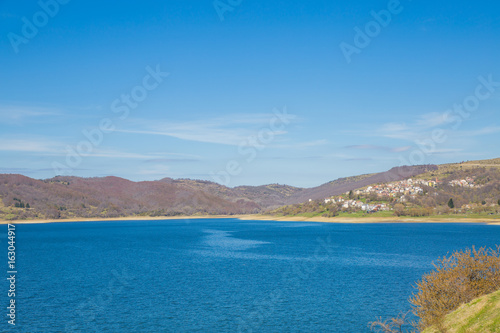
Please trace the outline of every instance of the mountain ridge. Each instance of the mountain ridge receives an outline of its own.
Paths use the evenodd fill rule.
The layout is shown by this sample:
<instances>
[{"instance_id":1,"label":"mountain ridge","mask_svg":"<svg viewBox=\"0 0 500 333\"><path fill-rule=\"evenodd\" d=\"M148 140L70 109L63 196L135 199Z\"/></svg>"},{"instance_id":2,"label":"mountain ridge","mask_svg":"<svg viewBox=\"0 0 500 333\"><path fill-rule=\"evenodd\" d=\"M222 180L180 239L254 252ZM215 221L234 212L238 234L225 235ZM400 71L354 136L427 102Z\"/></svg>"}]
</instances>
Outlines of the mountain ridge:
<instances>
[{"instance_id":1,"label":"mountain ridge","mask_svg":"<svg viewBox=\"0 0 500 333\"><path fill-rule=\"evenodd\" d=\"M312 188L301 188L287 185L273 184L254 186L238 186L231 188L208 180L176 179L168 177L153 181L134 181L114 176L84 178L73 176L61 176L40 180L17 174L0 174L0 218L5 220L28 219L88 218L99 217L106 218L132 216L169 216L203 214L214 215L255 214L286 205L295 204L311 200L318 200L361 188L373 184L405 179L427 173L438 172L440 166L433 165L395 167L385 172L340 178ZM479 164L485 161L475 161Z\"/></svg>"}]
</instances>

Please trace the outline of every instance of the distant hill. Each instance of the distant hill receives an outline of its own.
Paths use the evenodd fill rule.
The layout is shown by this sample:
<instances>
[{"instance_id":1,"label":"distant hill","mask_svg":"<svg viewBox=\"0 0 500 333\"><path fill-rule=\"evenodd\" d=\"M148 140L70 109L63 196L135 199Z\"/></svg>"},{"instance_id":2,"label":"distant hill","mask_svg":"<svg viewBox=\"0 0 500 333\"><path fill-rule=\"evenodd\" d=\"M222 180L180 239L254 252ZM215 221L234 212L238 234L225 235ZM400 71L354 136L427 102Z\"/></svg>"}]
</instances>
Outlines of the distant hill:
<instances>
[{"instance_id":1,"label":"distant hill","mask_svg":"<svg viewBox=\"0 0 500 333\"><path fill-rule=\"evenodd\" d=\"M230 188L208 181L184 179L175 180L168 178L157 181L133 182L119 177L87 178L60 176L44 180L37 180L25 176L1 174L0 179L0 218L7 219L45 218L50 219L81 217L114 217L139 215L164 216L203 214L220 214L229 215L236 214L257 213L263 208L282 205L288 196L302 190L291 186L275 184L255 187L245 186Z\"/></svg>"},{"instance_id":2,"label":"distant hill","mask_svg":"<svg viewBox=\"0 0 500 333\"><path fill-rule=\"evenodd\" d=\"M58 176L50 179L38 180L16 174L0 174L0 219L48 219L90 217L153 216L169 216L203 214L217 214L224 215L257 213L287 205L305 202L310 199L319 200L371 185L401 180L416 176L433 178L446 176L452 170L471 170L493 166L500 166L500 159L484 161L467 162L439 166L431 165L396 167L386 172L341 178L313 188L299 188L287 185L273 184L258 186L241 186L230 188L210 181L166 178L156 181L134 182L118 177L85 178L66 176Z\"/></svg>"},{"instance_id":3,"label":"distant hill","mask_svg":"<svg viewBox=\"0 0 500 333\"><path fill-rule=\"evenodd\" d=\"M439 217L445 215L482 218L497 218L500 214L500 159L465 162L451 164L393 168L387 172L371 175L366 175L342 179L296 193L287 200L290 204L285 205L276 209L270 209L266 213L279 216L332 217L338 216L359 217L376 213L380 216L409 216L414 217L435 216Z\"/></svg>"},{"instance_id":4,"label":"distant hill","mask_svg":"<svg viewBox=\"0 0 500 333\"><path fill-rule=\"evenodd\" d=\"M438 170L438 166L434 165L423 165L419 166L405 166L392 168L391 170L385 172L338 179L314 188L306 189L296 193L288 198L285 204L294 204L304 202L310 199L314 200L323 199L335 195L339 195L349 191L357 189L374 184L401 180L428 172Z\"/></svg>"},{"instance_id":5,"label":"distant hill","mask_svg":"<svg viewBox=\"0 0 500 333\"><path fill-rule=\"evenodd\" d=\"M446 316L444 323L444 329L449 333L469 332L470 333L491 333L500 332L500 290L498 291L478 298L468 303L463 305L459 308ZM437 333L443 331L433 328L428 328L422 332L425 333Z\"/></svg>"},{"instance_id":6,"label":"distant hill","mask_svg":"<svg viewBox=\"0 0 500 333\"><path fill-rule=\"evenodd\" d=\"M457 163L443 164L437 166L437 170L432 170L418 177L428 179L433 179L437 178L441 179L449 177L451 174L455 174L459 172L473 171L475 170L488 168L491 169L500 169L500 157L495 159L484 160L470 161L465 161Z\"/></svg>"}]
</instances>

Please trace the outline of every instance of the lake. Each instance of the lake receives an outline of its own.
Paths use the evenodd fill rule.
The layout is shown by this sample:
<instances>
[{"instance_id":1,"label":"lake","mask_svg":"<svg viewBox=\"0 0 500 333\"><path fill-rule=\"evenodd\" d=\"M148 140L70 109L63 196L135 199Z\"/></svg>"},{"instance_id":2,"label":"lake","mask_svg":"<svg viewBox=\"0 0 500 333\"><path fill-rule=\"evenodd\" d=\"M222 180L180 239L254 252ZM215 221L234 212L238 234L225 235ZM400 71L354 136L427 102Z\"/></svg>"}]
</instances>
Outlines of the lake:
<instances>
[{"instance_id":1,"label":"lake","mask_svg":"<svg viewBox=\"0 0 500 333\"><path fill-rule=\"evenodd\" d=\"M433 267L431 262L450 252L475 245L492 247L500 242L500 227L475 224L356 224L248 221L230 219L180 219L161 221L88 222L16 225L16 327L8 326L6 314L8 283L4 278L0 291L4 312L0 331L37 332L369 332L368 323L378 316L387 317L409 310L408 297L412 294L414 282ZM2 226L0 238L5 255L5 275L7 271L7 226Z\"/></svg>"}]
</instances>

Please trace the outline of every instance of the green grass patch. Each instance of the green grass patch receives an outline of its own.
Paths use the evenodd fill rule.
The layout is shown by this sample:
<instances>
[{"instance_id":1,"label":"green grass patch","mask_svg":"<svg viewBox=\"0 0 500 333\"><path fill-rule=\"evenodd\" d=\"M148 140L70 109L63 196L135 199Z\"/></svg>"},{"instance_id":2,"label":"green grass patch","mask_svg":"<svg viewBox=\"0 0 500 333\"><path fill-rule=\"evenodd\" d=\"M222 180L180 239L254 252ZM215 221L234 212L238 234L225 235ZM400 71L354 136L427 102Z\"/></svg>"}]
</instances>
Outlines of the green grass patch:
<instances>
[{"instance_id":1,"label":"green grass patch","mask_svg":"<svg viewBox=\"0 0 500 333\"><path fill-rule=\"evenodd\" d=\"M447 333L500 333L500 290L491 294L480 297L468 303L463 305L458 309L447 315L443 323ZM425 333L437 333L440 331L433 327L429 327L422 332Z\"/></svg>"}]
</instances>

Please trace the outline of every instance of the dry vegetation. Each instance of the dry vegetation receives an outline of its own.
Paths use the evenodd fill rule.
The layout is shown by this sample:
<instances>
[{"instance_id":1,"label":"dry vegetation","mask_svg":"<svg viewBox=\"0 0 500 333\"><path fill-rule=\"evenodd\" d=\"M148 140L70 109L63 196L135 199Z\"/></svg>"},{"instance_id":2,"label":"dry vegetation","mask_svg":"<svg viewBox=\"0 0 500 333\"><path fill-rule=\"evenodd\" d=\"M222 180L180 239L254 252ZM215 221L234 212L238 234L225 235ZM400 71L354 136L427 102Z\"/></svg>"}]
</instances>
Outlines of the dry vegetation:
<instances>
[{"instance_id":1,"label":"dry vegetation","mask_svg":"<svg viewBox=\"0 0 500 333\"><path fill-rule=\"evenodd\" d=\"M466 303L470 302L476 298L500 290L500 247L493 249L482 248L478 249L473 248L462 251L457 251L450 255L442 258L435 264L435 270L425 275L416 285L417 291L410 299L413 314L420 320L412 326L420 332L430 328L439 332L447 332L446 316ZM376 331L389 333L404 332L403 327L408 324L403 316L384 321L380 319L370 324L371 328ZM406 332L411 331L407 328Z\"/></svg>"},{"instance_id":2,"label":"dry vegetation","mask_svg":"<svg viewBox=\"0 0 500 333\"><path fill-rule=\"evenodd\" d=\"M19 219L45 219L102 217L107 218L127 216L168 216L202 214L230 214L253 213L260 211L260 206L258 202L246 199L240 192L214 183L199 181L169 180L150 182L134 182L115 177L95 178L57 177L46 180L37 180L19 175L0 175L0 197L4 206L0 208L0 219L14 220ZM273 198L269 198L269 202L273 202Z\"/></svg>"},{"instance_id":3,"label":"dry vegetation","mask_svg":"<svg viewBox=\"0 0 500 333\"><path fill-rule=\"evenodd\" d=\"M445 164L439 165L437 169L423 174L418 177L426 179L432 180L436 178L436 177L440 179L448 177L452 173L458 171L473 171L479 168L489 168L500 169L500 158L485 160L470 161L466 161L458 163Z\"/></svg>"},{"instance_id":4,"label":"dry vegetation","mask_svg":"<svg viewBox=\"0 0 500 333\"><path fill-rule=\"evenodd\" d=\"M414 312L420 318L419 325L420 329L435 325L440 327L445 315L456 309L462 304L467 303L480 296L500 290L500 256L499 249L491 249L481 248L477 250L473 247L464 251L456 252L439 260L433 272L425 275L417 285L418 292L410 299Z\"/></svg>"}]
</instances>

